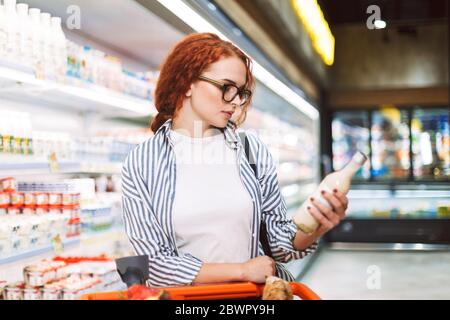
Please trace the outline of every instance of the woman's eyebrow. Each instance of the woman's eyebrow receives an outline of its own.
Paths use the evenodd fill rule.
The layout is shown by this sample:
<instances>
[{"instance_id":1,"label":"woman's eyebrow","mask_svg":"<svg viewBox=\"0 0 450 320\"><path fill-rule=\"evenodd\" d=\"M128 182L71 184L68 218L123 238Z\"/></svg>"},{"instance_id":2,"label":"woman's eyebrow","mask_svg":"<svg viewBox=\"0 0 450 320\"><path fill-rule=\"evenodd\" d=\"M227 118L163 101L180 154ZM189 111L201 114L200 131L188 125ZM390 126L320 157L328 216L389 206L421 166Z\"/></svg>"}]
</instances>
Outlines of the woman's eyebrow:
<instances>
[{"instance_id":1,"label":"woman's eyebrow","mask_svg":"<svg viewBox=\"0 0 450 320\"><path fill-rule=\"evenodd\" d=\"M228 79L222 79L220 80L226 81L239 87L235 81ZM245 84L240 87L240 88L244 87L247 85Z\"/></svg>"},{"instance_id":2,"label":"woman's eyebrow","mask_svg":"<svg viewBox=\"0 0 450 320\"><path fill-rule=\"evenodd\" d=\"M235 81L228 79L221 79L221 80L229 82L236 85L237 83Z\"/></svg>"}]
</instances>

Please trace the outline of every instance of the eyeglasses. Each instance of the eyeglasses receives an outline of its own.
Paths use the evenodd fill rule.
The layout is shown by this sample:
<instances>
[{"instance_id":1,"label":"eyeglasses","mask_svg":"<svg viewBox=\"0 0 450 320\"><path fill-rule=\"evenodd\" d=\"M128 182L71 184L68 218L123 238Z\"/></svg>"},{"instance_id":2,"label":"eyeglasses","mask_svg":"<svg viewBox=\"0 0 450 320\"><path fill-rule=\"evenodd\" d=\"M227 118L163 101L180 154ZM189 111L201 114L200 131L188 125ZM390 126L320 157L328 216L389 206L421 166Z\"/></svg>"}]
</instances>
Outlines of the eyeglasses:
<instances>
[{"instance_id":1,"label":"eyeglasses","mask_svg":"<svg viewBox=\"0 0 450 320\"><path fill-rule=\"evenodd\" d=\"M236 85L228 83L223 83L203 76L199 76L198 79L211 83L217 87L222 90L222 98L225 102L229 103L233 101L238 94L241 102L239 106L244 106L250 99L252 95L252 91L242 88L238 88Z\"/></svg>"}]
</instances>

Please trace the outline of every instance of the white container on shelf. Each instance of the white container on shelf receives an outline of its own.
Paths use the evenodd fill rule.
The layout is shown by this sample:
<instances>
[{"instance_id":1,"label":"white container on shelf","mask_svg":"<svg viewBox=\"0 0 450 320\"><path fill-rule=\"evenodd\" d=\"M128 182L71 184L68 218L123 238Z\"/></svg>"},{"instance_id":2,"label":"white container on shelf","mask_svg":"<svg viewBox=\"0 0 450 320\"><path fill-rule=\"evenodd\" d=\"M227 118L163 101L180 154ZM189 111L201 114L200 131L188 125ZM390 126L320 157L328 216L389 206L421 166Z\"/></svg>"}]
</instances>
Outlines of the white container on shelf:
<instances>
[{"instance_id":1,"label":"white container on shelf","mask_svg":"<svg viewBox=\"0 0 450 320\"><path fill-rule=\"evenodd\" d=\"M6 37L6 46L5 59L12 62L18 63L19 49L19 44L20 40L19 31L18 18L16 8L16 0L4 0L5 21Z\"/></svg>"},{"instance_id":2,"label":"white container on shelf","mask_svg":"<svg viewBox=\"0 0 450 320\"><path fill-rule=\"evenodd\" d=\"M7 37L6 22L5 8L1 3L0 5L0 57L4 58L3 57L5 56L6 48Z\"/></svg>"},{"instance_id":3,"label":"white container on shelf","mask_svg":"<svg viewBox=\"0 0 450 320\"><path fill-rule=\"evenodd\" d=\"M51 15L45 12L41 12L40 16L41 30L41 40L42 62L42 69L37 71L37 77L41 79L56 80L55 67L53 63L52 58L54 50L54 41L52 32L51 27Z\"/></svg>"},{"instance_id":4,"label":"white container on shelf","mask_svg":"<svg viewBox=\"0 0 450 320\"><path fill-rule=\"evenodd\" d=\"M29 16L32 32L31 37L32 35L32 57L33 65L35 72L40 69L42 69L43 58L42 45L41 46L42 40L42 35L43 37L42 31L41 22L40 18L41 10L37 8L30 8L29 11Z\"/></svg>"},{"instance_id":5,"label":"white container on shelf","mask_svg":"<svg viewBox=\"0 0 450 320\"><path fill-rule=\"evenodd\" d=\"M67 55L66 38L62 29L61 24L61 18L57 17L51 17L51 28L52 40L54 41L54 45L52 55L56 70L56 77L59 82L63 82L65 78L67 70Z\"/></svg>"},{"instance_id":6,"label":"white container on shelf","mask_svg":"<svg viewBox=\"0 0 450 320\"><path fill-rule=\"evenodd\" d=\"M19 32L19 60L22 65L29 67L33 67L33 58L32 45L33 41L32 36L32 30L31 21L29 17L28 10L28 5L24 3L19 3L17 5L17 9Z\"/></svg>"}]
</instances>

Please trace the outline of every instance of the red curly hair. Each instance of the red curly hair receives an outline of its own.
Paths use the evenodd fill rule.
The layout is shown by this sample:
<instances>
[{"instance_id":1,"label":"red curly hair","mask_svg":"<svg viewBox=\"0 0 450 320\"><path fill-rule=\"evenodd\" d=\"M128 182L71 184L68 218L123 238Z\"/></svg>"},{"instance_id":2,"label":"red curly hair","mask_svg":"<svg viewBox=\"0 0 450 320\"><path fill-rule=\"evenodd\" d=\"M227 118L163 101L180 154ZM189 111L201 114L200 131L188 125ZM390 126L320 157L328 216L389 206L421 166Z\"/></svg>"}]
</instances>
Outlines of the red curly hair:
<instances>
[{"instance_id":1,"label":"red curly hair","mask_svg":"<svg viewBox=\"0 0 450 320\"><path fill-rule=\"evenodd\" d=\"M161 69L155 92L155 105L158 113L151 123L151 128L154 133L169 119L173 118L178 110L182 107L182 103L185 98L185 94L189 89L191 84L196 81L199 75L211 64L223 57L235 56L241 59L244 63L246 67L246 88L252 90L254 85L254 79L251 70L252 64L250 58L246 55L238 48L230 42L225 41L221 39L216 35L211 33L194 33L182 39L173 49L167 57ZM249 101L243 106L243 110L236 124L239 125L245 121L246 114L251 101Z\"/></svg>"}]
</instances>

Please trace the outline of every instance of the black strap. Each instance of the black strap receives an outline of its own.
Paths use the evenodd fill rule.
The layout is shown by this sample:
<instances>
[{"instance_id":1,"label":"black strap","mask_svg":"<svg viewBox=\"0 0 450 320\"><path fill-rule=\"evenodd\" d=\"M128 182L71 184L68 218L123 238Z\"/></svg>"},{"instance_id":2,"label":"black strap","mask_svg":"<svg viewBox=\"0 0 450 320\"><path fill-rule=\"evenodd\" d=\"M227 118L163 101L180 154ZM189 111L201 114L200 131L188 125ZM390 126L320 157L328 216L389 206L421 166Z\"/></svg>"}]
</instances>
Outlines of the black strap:
<instances>
[{"instance_id":1,"label":"black strap","mask_svg":"<svg viewBox=\"0 0 450 320\"><path fill-rule=\"evenodd\" d=\"M244 131L239 133L242 142L243 142L246 157L255 175L256 177L257 175L257 169L256 164L250 151L250 148L248 140L246 135ZM261 221L260 226L260 240L265 255L270 257L273 258L269 243L267 236L267 231L265 222Z\"/></svg>"}]
</instances>

